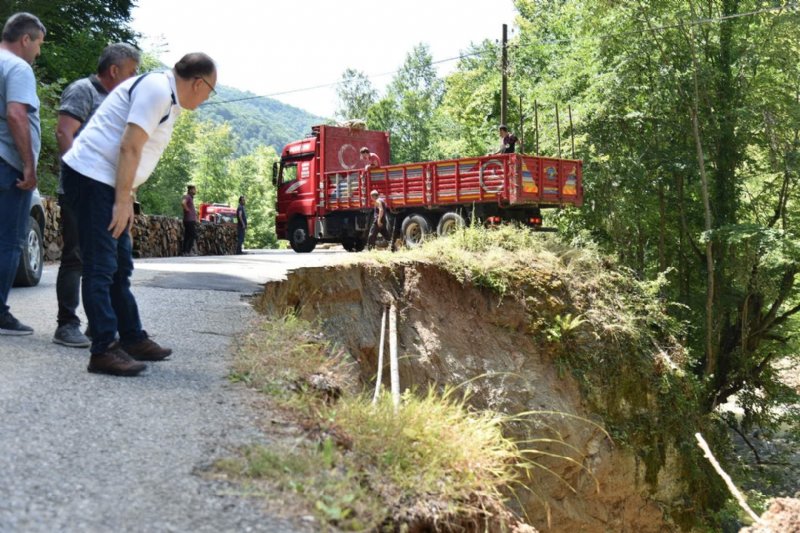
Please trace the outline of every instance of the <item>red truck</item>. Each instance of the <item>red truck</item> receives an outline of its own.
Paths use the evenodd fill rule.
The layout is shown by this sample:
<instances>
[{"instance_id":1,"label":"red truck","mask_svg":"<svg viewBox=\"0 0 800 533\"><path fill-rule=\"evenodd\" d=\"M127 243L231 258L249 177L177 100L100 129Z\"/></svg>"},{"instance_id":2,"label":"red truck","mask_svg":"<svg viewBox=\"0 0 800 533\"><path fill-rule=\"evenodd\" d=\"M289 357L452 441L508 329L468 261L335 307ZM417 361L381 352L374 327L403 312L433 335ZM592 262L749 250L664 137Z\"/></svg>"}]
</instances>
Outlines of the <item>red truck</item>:
<instances>
[{"instance_id":1,"label":"red truck","mask_svg":"<svg viewBox=\"0 0 800 533\"><path fill-rule=\"evenodd\" d=\"M384 162L389 161L389 133L322 125L311 128L313 133L305 139L289 143L282 151L280 162L273 167L273 177L277 190L276 234L279 239L287 239L295 252L311 252L319 242L340 243L349 251L360 251L365 247L373 208L369 192L378 190L394 217L394 226L407 245L413 247L434 234L445 235L474 218L483 224L515 221L539 230L542 224L542 209L583 205L582 164L580 160L558 159L519 154L500 154L469 158L388 165L366 171L359 157L360 148L366 147Z\"/></svg>"},{"instance_id":2,"label":"red truck","mask_svg":"<svg viewBox=\"0 0 800 533\"><path fill-rule=\"evenodd\" d=\"M217 223L236 223L236 208L231 207L226 204L214 203L203 203L200 205L199 218L202 221Z\"/></svg>"}]
</instances>

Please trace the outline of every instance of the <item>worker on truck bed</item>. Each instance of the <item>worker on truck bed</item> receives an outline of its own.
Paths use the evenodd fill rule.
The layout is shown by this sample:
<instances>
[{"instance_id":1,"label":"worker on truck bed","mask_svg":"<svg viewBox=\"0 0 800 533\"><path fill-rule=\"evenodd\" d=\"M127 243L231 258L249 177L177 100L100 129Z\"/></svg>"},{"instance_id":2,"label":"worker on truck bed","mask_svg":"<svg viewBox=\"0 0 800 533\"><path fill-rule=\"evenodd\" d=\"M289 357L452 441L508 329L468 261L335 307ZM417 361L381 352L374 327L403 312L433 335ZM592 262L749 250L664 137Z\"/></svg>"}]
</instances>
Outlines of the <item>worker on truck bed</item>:
<instances>
[{"instance_id":1,"label":"worker on truck bed","mask_svg":"<svg viewBox=\"0 0 800 533\"><path fill-rule=\"evenodd\" d=\"M506 125L499 125L499 135L501 139L501 144L496 154L515 153L515 146L518 140L514 135L510 133Z\"/></svg>"},{"instance_id":2,"label":"worker on truck bed","mask_svg":"<svg viewBox=\"0 0 800 533\"><path fill-rule=\"evenodd\" d=\"M366 147L362 147L360 150L360 159L365 165L364 170L367 171L374 168L378 168L381 166L381 162L380 158L377 154L373 153Z\"/></svg>"},{"instance_id":3,"label":"worker on truck bed","mask_svg":"<svg viewBox=\"0 0 800 533\"><path fill-rule=\"evenodd\" d=\"M374 211L372 223L368 236L367 245L368 251L374 248L378 233L380 233L387 242L390 243L391 251L395 251L393 237L389 228L389 217L387 211L385 200L379 196L378 190L371 190L371 196L374 207Z\"/></svg>"}]
</instances>

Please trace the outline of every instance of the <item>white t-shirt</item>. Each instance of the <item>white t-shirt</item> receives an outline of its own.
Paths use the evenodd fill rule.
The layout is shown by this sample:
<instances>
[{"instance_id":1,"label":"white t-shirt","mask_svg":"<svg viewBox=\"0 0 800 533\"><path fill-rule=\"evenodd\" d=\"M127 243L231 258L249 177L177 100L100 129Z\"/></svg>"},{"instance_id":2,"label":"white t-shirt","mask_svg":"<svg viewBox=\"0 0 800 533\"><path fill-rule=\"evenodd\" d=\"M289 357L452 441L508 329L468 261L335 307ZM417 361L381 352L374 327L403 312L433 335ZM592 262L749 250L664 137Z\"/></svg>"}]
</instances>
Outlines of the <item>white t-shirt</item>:
<instances>
[{"instance_id":1,"label":"white t-shirt","mask_svg":"<svg viewBox=\"0 0 800 533\"><path fill-rule=\"evenodd\" d=\"M148 74L138 82L131 93L130 89L140 77L134 77L122 83L109 94L94 114L80 135L76 137L70 150L61 159L74 170L85 176L114 187L116 183L116 170L123 133L127 124L134 124L142 128L149 136L143 148L140 162L132 187L137 188L149 178L170 140L175 121L180 113L174 76L171 71Z\"/></svg>"}]
</instances>

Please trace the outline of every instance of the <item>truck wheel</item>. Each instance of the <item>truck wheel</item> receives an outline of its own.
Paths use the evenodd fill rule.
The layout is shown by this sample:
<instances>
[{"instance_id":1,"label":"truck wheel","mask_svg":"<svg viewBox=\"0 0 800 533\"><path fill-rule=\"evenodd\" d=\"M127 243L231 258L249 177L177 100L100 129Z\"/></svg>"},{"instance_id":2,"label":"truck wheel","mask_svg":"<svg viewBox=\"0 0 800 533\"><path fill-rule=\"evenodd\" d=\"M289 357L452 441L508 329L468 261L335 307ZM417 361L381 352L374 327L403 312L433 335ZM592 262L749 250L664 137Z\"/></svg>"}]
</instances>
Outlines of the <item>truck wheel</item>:
<instances>
[{"instance_id":1,"label":"truck wheel","mask_svg":"<svg viewBox=\"0 0 800 533\"><path fill-rule=\"evenodd\" d=\"M440 236L447 236L464 227L466 223L462 215L456 212L448 212L443 215L440 220L437 229L437 234Z\"/></svg>"},{"instance_id":2,"label":"truck wheel","mask_svg":"<svg viewBox=\"0 0 800 533\"><path fill-rule=\"evenodd\" d=\"M427 217L419 214L415 214L408 217L404 220L401 229L405 245L410 248L415 248L420 246L424 241L430 237L431 233L431 225Z\"/></svg>"},{"instance_id":3,"label":"truck wheel","mask_svg":"<svg viewBox=\"0 0 800 533\"><path fill-rule=\"evenodd\" d=\"M305 219L294 219L289 226L289 239L291 248L298 253L308 253L314 250L316 243L316 239L309 235Z\"/></svg>"},{"instance_id":4,"label":"truck wheel","mask_svg":"<svg viewBox=\"0 0 800 533\"><path fill-rule=\"evenodd\" d=\"M29 217L29 227L26 240L23 248L14 284L17 286L26 287L36 286L39 282L42 275L44 249L41 229L37 220L33 217Z\"/></svg>"},{"instance_id":5,"label":"truck wheel","mask_svg":"<svg viewBox=\"0 0 800 533\"><path fill-rule=\"evenodd\" d=\"M362 252L366 245L366 241L362 239L355 237L350 237L342 239L342 245L345 250L349 252Z\"/></svg>"}]
</instances>

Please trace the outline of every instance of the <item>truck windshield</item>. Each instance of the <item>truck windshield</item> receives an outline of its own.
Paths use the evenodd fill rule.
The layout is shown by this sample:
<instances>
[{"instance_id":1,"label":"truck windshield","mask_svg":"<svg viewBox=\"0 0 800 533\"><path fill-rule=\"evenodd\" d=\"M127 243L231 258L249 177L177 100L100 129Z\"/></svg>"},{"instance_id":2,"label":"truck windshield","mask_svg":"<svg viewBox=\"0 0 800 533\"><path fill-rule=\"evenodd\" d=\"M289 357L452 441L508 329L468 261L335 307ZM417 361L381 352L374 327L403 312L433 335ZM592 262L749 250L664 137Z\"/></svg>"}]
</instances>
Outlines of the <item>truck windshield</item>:
<instances>
[{"instance_id":1,"label":"truck windshield","mask_svg":"<svg viewBox=\"0 0 800 533\"><path fill-rule=\"evenodd\" d=\"M279 184L284 184L292 182L297 179L297 162L287 162L282 165Z\"/></svg>"}]
</instances>

